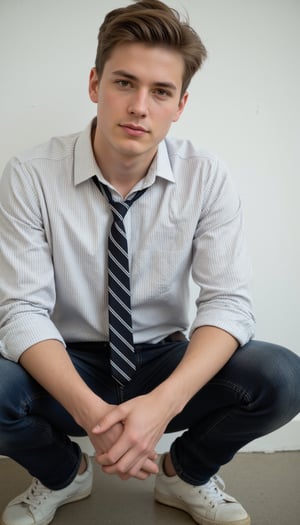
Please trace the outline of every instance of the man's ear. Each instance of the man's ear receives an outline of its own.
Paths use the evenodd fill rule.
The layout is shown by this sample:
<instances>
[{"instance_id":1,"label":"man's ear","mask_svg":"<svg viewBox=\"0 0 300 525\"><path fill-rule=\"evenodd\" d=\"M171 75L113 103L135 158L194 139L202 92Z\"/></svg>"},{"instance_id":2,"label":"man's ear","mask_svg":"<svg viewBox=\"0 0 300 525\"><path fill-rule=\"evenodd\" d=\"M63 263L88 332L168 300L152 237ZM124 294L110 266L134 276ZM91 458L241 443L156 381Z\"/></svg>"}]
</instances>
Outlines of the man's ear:
<instances>
[{"instance_id":1,"label":"man's ear","mask_svg":"<svg viewBox=\"0 0 300 525\"><path fill-rule=\"evenodd\" d=\"M98 97L99 83L98 76L96 70L96 68L92 68L90 72L89 79L89 95L92 102L97 103L98 101Z\"/></svg>"},{"instance_id":2,"label":"man's ear","mask_svg":"<svg viewBox=\"0 0 300 525\"><path fill-rule=\"evenodd\" d=\"M184 109L188 99L189 94L187 93L189 92L185 92L183 96L181 98L179 102L178 108L175 115L173 119L173 122L177 122L179 119Z\"/></svg>"}]
</instances>

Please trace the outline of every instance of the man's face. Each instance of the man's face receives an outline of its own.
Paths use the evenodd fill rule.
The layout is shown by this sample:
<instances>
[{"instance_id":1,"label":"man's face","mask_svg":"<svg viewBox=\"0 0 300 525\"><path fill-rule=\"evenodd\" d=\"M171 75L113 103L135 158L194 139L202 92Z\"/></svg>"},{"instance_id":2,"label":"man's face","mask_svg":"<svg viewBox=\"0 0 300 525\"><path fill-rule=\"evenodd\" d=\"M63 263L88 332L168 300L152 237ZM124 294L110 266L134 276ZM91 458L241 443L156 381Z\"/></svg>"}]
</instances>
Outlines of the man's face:
<instances>
[{"instance_id":1,"label":"man's face","mask_svg":"<svg viewBox=\"0 0 300 525\"><path fill-rule=\"evenodd\" d=\"M180 99L184 64L180 54L163 47L150 47L137 43L118 46L114 49L111 56L105 64L102 76L99 83L95 69L91 70L89 89L91 100L98 105L97 118L97 127L94 144L95 152L99 155L104 155L110 152L118 155L122 158L134 157L144 155L146 160L154 156L159 143L166 135L172 123L178 120L184 108L187 98L187 93Z\"/></svg>"}]
</instances>

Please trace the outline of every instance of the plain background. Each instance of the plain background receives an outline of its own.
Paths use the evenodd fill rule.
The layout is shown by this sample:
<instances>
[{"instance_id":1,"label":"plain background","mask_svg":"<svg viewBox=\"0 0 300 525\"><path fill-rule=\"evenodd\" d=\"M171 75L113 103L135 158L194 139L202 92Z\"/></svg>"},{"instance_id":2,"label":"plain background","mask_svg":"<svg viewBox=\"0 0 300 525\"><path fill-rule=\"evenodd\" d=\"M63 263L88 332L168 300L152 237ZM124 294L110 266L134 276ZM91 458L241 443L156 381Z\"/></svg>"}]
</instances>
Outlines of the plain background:
<instances>
[{"instance_id":1,"label":"plain background","mask_svg":"<svg viewBox=\"0 0 300 525\"><path fill-rule=\"evenodd\" d=\"M189 90L190 98L181 120L172 127L170 135L189 138L198 145L218 154L229 166L243 202L246 228L253 265L253 287L257 325L256 337L287 346L300 355L299 340L300 253L299 214L300 63L299 59L300 43L300 0L166 0L167 4L189 14L191 24L199 33L208 50L209 56L202 69L193 80ZM0 116L0 173L9 158L14 154L46 140L51 136L72 133L84 128L95 113L95 106L90 102L87 89L89 71L94 64L98 29L107 11L130 3L122 0L61 0L57 3L46 0L0 0Z\"/></svg>"}]
</instances>

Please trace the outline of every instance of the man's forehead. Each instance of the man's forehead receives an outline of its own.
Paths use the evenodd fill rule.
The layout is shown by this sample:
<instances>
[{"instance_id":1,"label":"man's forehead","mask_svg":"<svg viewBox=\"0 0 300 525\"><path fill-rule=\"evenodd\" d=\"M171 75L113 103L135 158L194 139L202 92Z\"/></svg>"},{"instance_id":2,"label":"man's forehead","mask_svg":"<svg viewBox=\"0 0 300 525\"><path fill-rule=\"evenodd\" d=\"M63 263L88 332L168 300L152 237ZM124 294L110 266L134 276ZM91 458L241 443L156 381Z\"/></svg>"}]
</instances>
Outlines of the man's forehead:
<instances>
[{"instance_id":1,"label":"man's forehead","mask_svg":"<svg viewBox=\"0 0 300 525\"><path fill-rule=\"evenodd\" d=\"M141 74L153 77L153 83L157 84L164 83L170 83L176 86L177 81L182 79L184 68L183 58L179 52L166 46L151 46L141 43L129 43L115 46L110 55L104 67L110 74L115 75L116 72L124 73L128 79L139 80Z\"/></svg>"}]
</instances>

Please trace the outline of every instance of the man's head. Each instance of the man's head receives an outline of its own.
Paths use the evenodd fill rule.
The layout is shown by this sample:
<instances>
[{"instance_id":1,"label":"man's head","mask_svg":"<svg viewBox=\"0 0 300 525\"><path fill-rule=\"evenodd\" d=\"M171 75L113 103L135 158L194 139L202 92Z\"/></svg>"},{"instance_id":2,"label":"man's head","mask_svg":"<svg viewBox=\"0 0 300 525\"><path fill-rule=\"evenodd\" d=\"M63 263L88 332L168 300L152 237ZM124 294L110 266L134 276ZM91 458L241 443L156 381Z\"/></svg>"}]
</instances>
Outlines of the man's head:
<instances>
[{"instance_id":1,"label":"man's head","mask_svg":"<svg viewBox=\"0 0 300 525\"><path fill-rule=\"evenodd\" d=\"M115 47L123 44L136 43L141 43L150 47L156 46L169 48L181 55L184 63L181 96L184 94L193 76L201 66L206 57L206 50L198 35L190 26L187 21L181 21L178 12L158 0L136 0L135 3L123 8L115 9L107 14L100 28L98 36L98 45L95 65L98 78L100 81L105 64Z\"/></svg>"}]
</instances>

